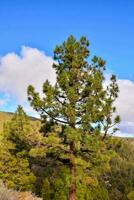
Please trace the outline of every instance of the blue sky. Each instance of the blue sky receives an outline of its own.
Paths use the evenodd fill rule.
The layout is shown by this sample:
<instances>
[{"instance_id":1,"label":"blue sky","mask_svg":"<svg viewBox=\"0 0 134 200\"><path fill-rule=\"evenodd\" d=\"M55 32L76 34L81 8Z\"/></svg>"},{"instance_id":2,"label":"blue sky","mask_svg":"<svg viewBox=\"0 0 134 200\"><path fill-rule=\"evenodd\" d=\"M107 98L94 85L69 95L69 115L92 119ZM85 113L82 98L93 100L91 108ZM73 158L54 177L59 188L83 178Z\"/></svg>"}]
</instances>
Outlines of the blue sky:
<instances>
[{"instance_id":1,"label":"blue sky","mask_svg":"<svg viewBox=\"0 0 134 200\"><path fill-rule=\"evenodd\" d=\"M134 38L133 40L134 32L134 0L114 0L110 1L104 0L64 0L12 0L0 0L0 54L2 55L12 51L19 52L22 45L34 47L44 50L48 54L52 56L55 45L61 43L68 35L73 34L77 37L85 35L90 39L92 53L104 57L108 62L110 70L113 70L119 77L124 78L134 79L134 53L133 49L134 45Z\"/></svg>"},{"instance_id":2,"label":"blue sky","mask_svg":"<svg viewBox=\"0 0 134 200\"><path fill-rule=\"evenodd\" d=\"M27 76L29 68L34 69L35 73L32 75L36 75L35 59L36 58L40 63L39 67L44 73L48 74L49 68L52 62L53 50L56 44L61 44L71 33L78 38L83 35L87 36L91 44L90 48L92 55L97 55L103 57L107 62L107 74L115 73L120 80L121 90L121 97L118 104L122 104L119 109L123 118L123 120L126 124L125 128L121 128L126 132L134 133L134 120L130 120L134 117L134 112L130 111L133 105L132 101L134 89L134 11L134 0L114 0L110 1L106 0L12 0L0 0L0 58L1 56L0 65L0 84L2 85L0 88L0 100L1 110L15 111L17 103L27 104L25 102L21 102L19 98L23 96L23 91L20 95L19 88L15 87L20 85L20 90L24 90L23 79L19 73L19 68L23 77ZM123 113L122 112L126 100L124 96L128 96L130 107L127 105ZM34 84L37 85L43 78L39 73L39 77L36 76L37 82ZM29 83L29 80L33 80L30 74L25 82ZM44 71L42 67L42 63L46 63L47 67ZM127 117L125 116L126 110L131 114ZM13 72L17 74L18 80L14 77ZM15 89L13 90L10 86L11 86ZM30 62L30 65L26 64ZM10 77L12 81L9 81ZM130 127L127 130L126 127ZM50 78L53 79L54 76Z\"/></svg>"}]
</instances>

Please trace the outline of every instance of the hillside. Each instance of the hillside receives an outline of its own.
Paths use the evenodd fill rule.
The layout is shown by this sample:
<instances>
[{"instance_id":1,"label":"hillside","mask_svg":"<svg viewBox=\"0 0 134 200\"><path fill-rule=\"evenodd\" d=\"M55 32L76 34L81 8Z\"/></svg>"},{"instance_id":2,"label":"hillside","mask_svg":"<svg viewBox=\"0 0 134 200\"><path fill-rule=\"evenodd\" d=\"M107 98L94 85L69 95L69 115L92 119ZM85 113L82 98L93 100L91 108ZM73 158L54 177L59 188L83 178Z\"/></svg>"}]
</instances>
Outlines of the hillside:
<instances>
[{"instance_id":1,"label":"hillside","mask_svg":"<svg viewBox=\"0 0 134 200\"><path fill-rule=\"evenodd\" d=\"M39 120L30 116L31 121L30 126L32 125L32 129L33 131L18 140L19 132L14 132L18 134L15 141L11 131L9 132L12 137L11 139L1 141L2 148L0 150L0 179L6 184L7 188L3 188L0 184L0 200L4 197L5 200L5 194L12 198L12 194L19 195L20 199L24 199L23 196L25 196L29 199L39 199L32 196L31 193L25 191L31 191L37 196L41 197L45 200L54 199L53 197L49 198L51 194L55 195L62 190L64 192L65 181L69 180L68 179L68 173L67 168L63 167L60 162L56 159L53 164L51 157L44 157L45 149L41 148L44 141L54 145L53 149L50 146L50 150L54 150L52 153L55 153L55 144L58 141L54 134L47 137L41 135L38 131L41 125ZM90 168L90 173L92 173L92 177L85 181L89 181L90 188L89 189L90 193L87 194L87 195L91 194L93 196L92 200L134 200L134 139L130 138L109 137L105 143L100 143L101 154L98 153L98 146L92 146L94 149L94 153L91 158L91 162L94 163L94 166ZM0 112L0 129L2 134L3 124L11 119L14 113ZM6 144L15 144L16 150L22 149L21 151L19 150L19 154L13 153L12 155L10 150ZM17 193L16 188L20 187L21 184L24 188L25 192ZM31 157L20 157L20 155L23 155L24 150ZM56 184L56 191L53 184L57 180ZM84 200L84 198L78 197L79 200ZM26 182L24 178L24 173L25 173ZM53 174L54 179L50 178ZM89 143L90 147L93 143ZM14 190L6 190L11 188ZM60 200L56 197L55 200ZM91 198L86 198L86 199L91 200ZM28 165L29 161L31 165ZM64 195L67 193L61 193ZM29 148L29 143L30 145L30 151ZM10 186L11 182L13 184ZM57 191L57 186L59 188ZM55 130L57 130L57 126ZM18 200L18 198L14 200Z\"/></svg>"},{"instance_id":2,"label":"hillside","mask_svg":"<svg viewBox=\"0 0 134 200\"><path fill-rule=\"evenodd\" d=\"M13 115L13 113L8 112L4 112L0 111L0 130L1 132L3 128L3 124L8 121L11 120L11 119Z\"/></svg>"},{"instance_id":3,"label":"hillside","mask_svg":"<svg viewBox=\"0 0 134 200\"><path fill-rule=\"evenodd\" d=\"M0 111L0 133L3 129L3 124L8 121L10 121L13 116L14 113L10 112L6 112ZM39 121L38 119L30 116L29 119L30 117L31 121L35 122L36 120L36 122Z\"/></svg>"}]
</instances>

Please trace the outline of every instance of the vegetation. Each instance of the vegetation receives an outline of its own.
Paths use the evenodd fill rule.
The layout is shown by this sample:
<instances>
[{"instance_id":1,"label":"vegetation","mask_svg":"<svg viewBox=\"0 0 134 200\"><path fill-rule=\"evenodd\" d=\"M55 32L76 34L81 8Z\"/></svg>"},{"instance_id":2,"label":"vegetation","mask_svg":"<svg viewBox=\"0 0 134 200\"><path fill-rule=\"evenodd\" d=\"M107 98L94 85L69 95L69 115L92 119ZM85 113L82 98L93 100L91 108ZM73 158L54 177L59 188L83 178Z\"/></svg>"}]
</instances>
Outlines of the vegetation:
<instances>
[{"instance_id":1,"label":"vegetation","mask_svg":"<svg viewBox=\"0 0 134 200\"><path fill-rule=\"evenodd\" d=\"M43 84L43 96L42 99L31 84L28 88L28 98L32 107L41 115L41 122L33 122L29 119L21 106L18 106L17 110L10 120L5 123L0 138L0 178L7 188L23 192L22 194L27 194L26 191L31 191L44 200L124 200L130 200L134 198L134 144L132 142L118 138L111 137L111 135L117 131L117 126L120 121L120 117L115 115L116 109L114 106L114 102L118 96L119 91L115 75L111 75L110 84L104 87L106 63L102 58L95 56L89 60L90 53L89 48L89 42L84 36L78 41L71 35L61 46L57 46L54 51L54 56L55 62L53 66L56 71L57 77L56 83L53 87L48 80Z\"/></svg>"}]
</instances>

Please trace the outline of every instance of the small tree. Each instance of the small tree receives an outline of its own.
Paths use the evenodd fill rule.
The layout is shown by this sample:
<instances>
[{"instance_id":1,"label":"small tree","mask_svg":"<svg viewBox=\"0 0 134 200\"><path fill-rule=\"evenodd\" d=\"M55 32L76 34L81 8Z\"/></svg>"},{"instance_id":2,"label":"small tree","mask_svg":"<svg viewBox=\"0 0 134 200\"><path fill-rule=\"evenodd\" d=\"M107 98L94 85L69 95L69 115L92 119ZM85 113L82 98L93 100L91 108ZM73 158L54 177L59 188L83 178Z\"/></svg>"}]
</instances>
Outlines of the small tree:
<instances>
[{"instance_id":1,"label":"small tree","mask_svg":"<svg viewBox=\"0 0 134 200\"><path fill-rule=\"evenodd\" d=\"M30 144L28 139L30 134L31 129L29 120L21 106L18 106L17 110L14 115L12 119L4 125L4 128L2 136L0 142L0 177L9 188L13 188L19 190L28 190L33 189L33 188L35 181L35 177L33 173L31 171L29 162L29 158L28 154L30 149Z\"/></svg>"},{"instance_id":2,"label":"small tree","mask_svg":"<svg viewBox=\"0 0 134 200\"><path fill-rule=\"evenodd\" d=\"M30 120L28 118L26 114L21 106L18 106L18 107L14 115L13 116L12 120L4 124L4 134L5 138L15 144L15 149L16 153L24 151L29 150L29 144L27 138L28 135L30 134L31 130Z\"/></svg>"},{"instance_id":3,"label":"small tree","mask_svg":"<svg viewBox=\"0 0 134 200\"><path fill-rule=\"evenodd\" d=\"M78 180L82 183L83 181L90 185L91 183L96 185L96 181L91 176L90 172L92 160L92 156L94 152L99 150L99 142L106 137L110 128L112 133L118 130L114 127L120 120L119 115L113 120L112 116L116 109L113 104L118 95L118 87L116 82L116 78L113 74L111 77L111 82L105 89L103 84L105 79L104 75L105 67L105 61L99 57L94 56L90 63L88 61L90 53L88 48L89 44L88 40L84 36L78 41L71 35L61 46L57 46L54 51L54 58L56 62L52 65L56 71L57 77L56 83L53 87L48 80L44 83L43 88L44 97L40 99L39 93L35 92L34 87L30 85L28 88L28 98L31 103L31 105L36 111L40 112L41 116L45 123L44 133L46 137L46 143L44 143L44 150L46 153L50 152L50 148L57 148L57 152L60 152L56 158L65 163L70 167L71 180L69 192L69 200L76 200ZM60 125L61 129L57 134L52 134L52 127L57 124Z\"/></svg>"}]
</instances>

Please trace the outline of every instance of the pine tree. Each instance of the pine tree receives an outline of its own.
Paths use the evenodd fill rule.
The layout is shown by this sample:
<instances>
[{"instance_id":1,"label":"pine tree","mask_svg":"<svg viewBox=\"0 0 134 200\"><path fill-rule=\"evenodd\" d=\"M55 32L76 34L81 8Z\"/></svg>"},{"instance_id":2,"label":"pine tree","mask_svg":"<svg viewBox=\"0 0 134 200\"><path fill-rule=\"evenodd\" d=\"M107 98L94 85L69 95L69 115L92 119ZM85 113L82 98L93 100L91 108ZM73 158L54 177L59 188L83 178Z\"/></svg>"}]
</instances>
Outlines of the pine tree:
<instances>
[{"instance_id":1,"label":"pine tree","mask_svg":"<svg viewBox=\"0 0 134 200\"><path fill-rule=\"evenodd\" d=\"M4 124L4 130L5 138L15 144L15 149L16 153L21 152L24 150L29 150L29 146L27 138L28 134L30 134L31 130L30 121L27 116L22 107L20 106L19 105L11 121Z\"/></svg>"},{"instance_id":2,"label":"pine tree","mask_svg":"<svg viewBox=\"0 0 134 200\"><path fill-rule=\"evenodd\" d=\"M45 123L43 128L45 137L43 149L45 153L42 155L46 156L51 154L53 159L55 154L57 160L67 165L70 169L71 179L69 189L69 200L77 200L77 189L80 184L95 185L97 184L97 180L91 175L91 166L97 163L101 163L100 160L106 160L100 149L102 144L108 133L113 133L118 129L114 126L121 120L117 115L114 120L112 117L116 110L113 104L118 95L118 87L115 75L112 75L110 84L105 89L104 85L105 77L104 75L106 62L102 58L95 56L88 63L90 54L89 47L89 42L85 37L81 37L78 42L72 35L61 46L57 46L54 51L54 58L56 62L52 66L56 70L57 78L56 83L53 87L48 80L44 83L43 88L44 97L42 99L31 84L28 88L28 98L33 108L40 113L42 119ZM62 128L56 132L53 132L53 127L57 126ZM94 161L94 156L98 151L98 160ZM86 197L85 199L91 199Z\"/></svg>"},{"instance_id":3,"label":"pine tree","mask_svg":"<svg viewBox=\"0 0 134 200\"><path fill-rule=\"evenodd\" d=\"M29 157L29 152L31 143L29 142L33 139L28 139L31 133L30 134L31 129L30 122L26 114L21 106L18 106L17 110L14 115L10 122L5 123L3 132L1 136L0 143L0 177L9 188L13 188L17 190L32 190L34 186L36 178L35 177L30 168Z\"/></svg>"}]
</instances>

